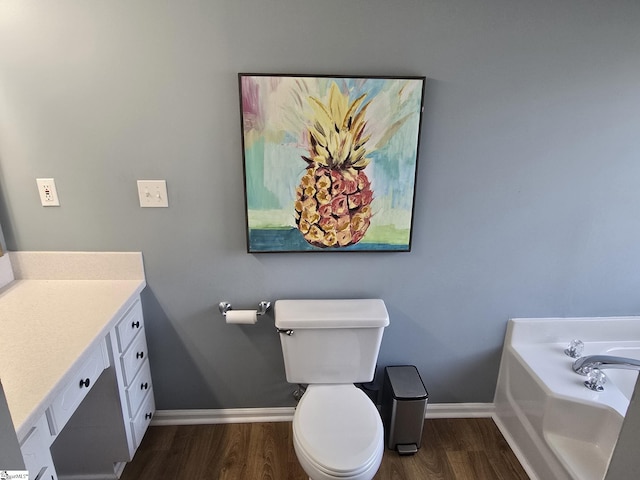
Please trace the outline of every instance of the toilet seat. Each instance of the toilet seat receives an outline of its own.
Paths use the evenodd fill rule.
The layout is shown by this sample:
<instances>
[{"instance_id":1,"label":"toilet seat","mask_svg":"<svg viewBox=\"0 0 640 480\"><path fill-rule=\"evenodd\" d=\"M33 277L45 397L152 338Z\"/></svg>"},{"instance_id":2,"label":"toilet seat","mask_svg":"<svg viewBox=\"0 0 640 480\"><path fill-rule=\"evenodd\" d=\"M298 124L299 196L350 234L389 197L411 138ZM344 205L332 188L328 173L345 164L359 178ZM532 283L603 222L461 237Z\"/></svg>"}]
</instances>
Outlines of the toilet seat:
<instances>
[{"instance_id":1,"label":"toilet seat","mask_svg":"<svg viewBox=\"0 0 640 480\"><path fill-rule=\"evenodd\" d=\"M384 448L384 439L382 423L378 411L366 394L352 384L338 385L309 385L298 405L293 421L294 446L302 465L312 469L318 478L335 479L371 479L379 468ZM306 472L313 477L313 473Z\"/></svg>"}]
</instances>

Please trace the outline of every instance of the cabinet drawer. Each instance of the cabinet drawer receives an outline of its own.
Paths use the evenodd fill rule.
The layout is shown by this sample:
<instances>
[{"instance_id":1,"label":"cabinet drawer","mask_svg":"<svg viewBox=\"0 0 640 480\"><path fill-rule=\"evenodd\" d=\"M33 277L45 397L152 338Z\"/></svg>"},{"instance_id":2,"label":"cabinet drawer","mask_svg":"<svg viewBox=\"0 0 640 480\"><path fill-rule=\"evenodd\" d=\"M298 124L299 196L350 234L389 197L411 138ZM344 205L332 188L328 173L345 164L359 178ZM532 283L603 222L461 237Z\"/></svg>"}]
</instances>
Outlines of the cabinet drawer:
<instances>
[{"instance_id":1,"label":"cabinet drawer","mask_svg":"<svg viewBox=\"0 0 640 480\"><path fill-rule=\"evenodd\" d=\"M143 401L146 394L153 391L152 387L150 370L148 361L145 361L140 370L127 389L127 401L130 417L134 417L135 414Z\"/></svg>"},{"instance_id":2,"label":"cabinet drawer","mask_svg":"<svg viewBox=\"0 0 640 480\"><path fill-rule=\"evenodd\" d=\"M155 403L154 401L153 392L149 392L142 406L132 421L132 432L134 439L134 444L136 448L139 446L155 411Z\"/></svg>"},{"instance_id":3,"label":"cabinet drawer","mask_svg":"<svg viewBox=\"0 0 640 480\"><path fill-rule=\"evenodd\" d=\"M86 359L75 371L70 378L72 378L59 395L56 397L47 411L49 417L50 423L51 434L56 435L59 433L88 392L93 386L104 369L109 366L108 357L104 351L104 343L102 342L86 355Z\"/></svg>"},{"instance_id":4,"label":"cabinet drawer","mask_svg":"<svg viewBox=\"0 0 640 480\"><path fill-rule=\"evenodd\" d=\"M124 379L126 386L130 385L137 372L147 359L148 358L146 339L143 328L135 338L125 353L121 356L122 367Z\"/></svg>"},{"instance_id":5,"label":"cabinet drawer","mask_svg":"<svg viewBox=\"0 0 640 480\"><path fill-rule=\"evenodd\" d=\"M126 313L124 317L118 324L116 328L117 334L119 351L124 352L135 336L143 327L143 314L141 304L138 299L127 313Z\"/></svg>"},{"instance_id":6,"label":"cabinet drawer","mask_svg":"<svg viewBox=\"0 0 640 480\"><path fill-rule=\"evenodd\" d=\"M21 444L21 450L25 464L25 468L29 471L29 478L37 480L44 479L48 480L57 478L49 448L50 438L50 433L46 417L43 415L40 419L27 435Z\"/></svg>"}]
</instances>

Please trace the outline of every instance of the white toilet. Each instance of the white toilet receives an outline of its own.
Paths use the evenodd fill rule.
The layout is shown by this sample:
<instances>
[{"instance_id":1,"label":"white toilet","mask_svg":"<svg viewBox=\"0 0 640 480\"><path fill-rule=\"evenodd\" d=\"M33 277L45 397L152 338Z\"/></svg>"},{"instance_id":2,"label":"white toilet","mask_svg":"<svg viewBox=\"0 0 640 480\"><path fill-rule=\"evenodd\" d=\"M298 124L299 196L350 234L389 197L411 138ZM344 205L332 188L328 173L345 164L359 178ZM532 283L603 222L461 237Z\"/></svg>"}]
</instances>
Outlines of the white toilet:
<instances>
[{"instance_id":1,"label":"white toilet","mask_svg":"<svg viewBox=\"0 0 640 480\"><path fill-rule=\"evenodd\" d=\"M380 465L384 449L384 432L380 416L373 402L354 383L370 382L374 376L377 358L384 328L390 323L384 302L379 299L359 299L355 300L279 300L275 302L275 323L281 338L287 381L291 383L309 384L296 409L293 421L293 443L299 462L311 480L372 480Z\"/></svg>"}]
</instances>

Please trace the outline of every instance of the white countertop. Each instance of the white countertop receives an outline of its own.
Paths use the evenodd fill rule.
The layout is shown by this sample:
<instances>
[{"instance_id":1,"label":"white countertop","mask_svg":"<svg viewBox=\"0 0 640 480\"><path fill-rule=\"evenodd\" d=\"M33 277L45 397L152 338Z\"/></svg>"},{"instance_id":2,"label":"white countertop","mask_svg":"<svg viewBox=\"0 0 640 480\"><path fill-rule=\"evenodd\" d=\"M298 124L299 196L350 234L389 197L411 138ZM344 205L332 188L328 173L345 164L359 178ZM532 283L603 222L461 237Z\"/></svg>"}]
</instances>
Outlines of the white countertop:
<instances>
[{"instance_id":1,"label":"white countertop","mask_svg":"<svg viewBox=\"0 0 640 480\"><path fill-rule=\"evenodd\" d=\"M141 254L102 253L88 254L50 253L53 264L40 252L18 252L17 257L12 253L12 263L22 269L13 282L0 290L0 375L18 438L23 438L33 422L43 414L47 406L69 379L65 377L86 351L98 344L132 304L145 286ZM40 266L58 265L63 255L75 272L71 275L63 271L44 273ZM132 268L124 268L122 278L106 265L118 265L132 263ZM100 269L108 279L99 279L95 272L97 256ZM86 262L92 273L86 276L77 266ZM33 269L30 263L40 265ZM53 278L42 279L47 275Z\"/></svg>"}]
</instances>

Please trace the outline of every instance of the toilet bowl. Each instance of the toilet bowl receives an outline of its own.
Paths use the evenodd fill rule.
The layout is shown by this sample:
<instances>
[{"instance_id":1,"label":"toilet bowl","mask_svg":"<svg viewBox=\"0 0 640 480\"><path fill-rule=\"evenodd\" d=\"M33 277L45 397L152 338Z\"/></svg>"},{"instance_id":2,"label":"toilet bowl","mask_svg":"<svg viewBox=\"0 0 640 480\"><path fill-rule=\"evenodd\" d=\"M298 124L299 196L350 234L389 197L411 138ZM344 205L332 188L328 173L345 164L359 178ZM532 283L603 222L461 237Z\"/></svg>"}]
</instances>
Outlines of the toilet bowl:
<instances>
[{"instance_id":1,"label":"toilet bowl","mask_svg":"<svg viewBox=\"0 0 640 480\"><path fill-rule=\"evenodd\" d=\"M312 480L371 480L375 475L381 463L384 449L384 433L381 419L376 407L366 394L352 384L315 384L309 386L297 406L293 421L293 441L295 452L302 467Z\"/></svg>"}]
</instances>

